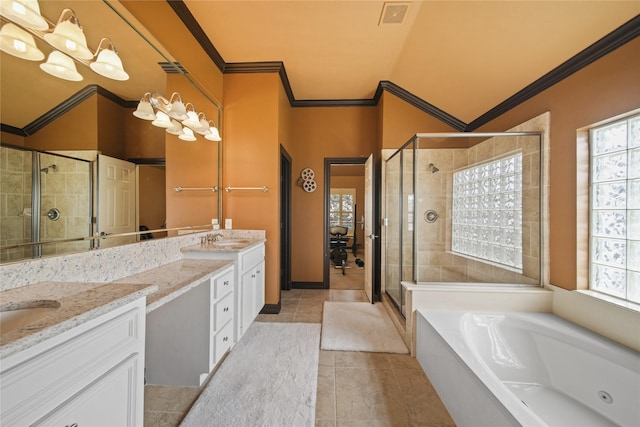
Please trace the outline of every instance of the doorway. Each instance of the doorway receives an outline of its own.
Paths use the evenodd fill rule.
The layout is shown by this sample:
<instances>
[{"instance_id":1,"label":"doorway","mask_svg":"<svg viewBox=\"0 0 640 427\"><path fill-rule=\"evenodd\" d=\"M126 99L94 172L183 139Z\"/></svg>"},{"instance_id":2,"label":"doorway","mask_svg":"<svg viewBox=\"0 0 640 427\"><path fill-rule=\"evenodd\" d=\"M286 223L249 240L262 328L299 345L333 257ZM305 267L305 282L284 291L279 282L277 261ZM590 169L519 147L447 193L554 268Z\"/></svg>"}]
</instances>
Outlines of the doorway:
<instances>
[{"instance_id":1,"label":"doorway","mask_svg":"<svg viewBox=\"0 0 640 427\"><path fill-rule=\"evenodd\" d=\"M325 248L324 255L324 289L353 289L366 290L366 272L372 269L372 255L365 256L365 196L367 183L366 176L366 164L371 163L365 158L326 158L324 171L325 177L324 195L325 201L324 224Z\"/></svg>"}]
</instances>

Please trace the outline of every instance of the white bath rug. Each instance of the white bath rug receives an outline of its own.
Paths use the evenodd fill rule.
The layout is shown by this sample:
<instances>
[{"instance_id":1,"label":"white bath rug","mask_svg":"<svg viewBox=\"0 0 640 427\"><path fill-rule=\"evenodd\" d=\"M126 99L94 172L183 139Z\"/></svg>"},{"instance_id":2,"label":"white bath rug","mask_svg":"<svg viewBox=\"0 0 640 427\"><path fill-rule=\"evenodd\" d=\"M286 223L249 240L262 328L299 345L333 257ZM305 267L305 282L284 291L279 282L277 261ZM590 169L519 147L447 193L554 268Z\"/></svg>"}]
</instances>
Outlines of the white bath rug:
<instances>
[{"instance_id":1,"label":"white bath rug","mask_svg":"<svg viewBox=\"0 0 640 427\"><path fill-rule=\"evenodd\" d=\"M254 322L214 375L183 421L181 426L236 426L240 427L271 426L314 426L319 353L320 324L284 323L268 323Z\"/></svg>"},{"instance_id":2,"label":"white bath rug","mask_svg":"<svg viewBox=\"0 0 640 427\"><path fill-rule=\"evenodd\" d=\"M325 302L323 310L321 349L330 350L399 353L405 354L409 352L399 333L395 327L382 303L372 304L364 302Z\"/></svg>"}]
</instances>

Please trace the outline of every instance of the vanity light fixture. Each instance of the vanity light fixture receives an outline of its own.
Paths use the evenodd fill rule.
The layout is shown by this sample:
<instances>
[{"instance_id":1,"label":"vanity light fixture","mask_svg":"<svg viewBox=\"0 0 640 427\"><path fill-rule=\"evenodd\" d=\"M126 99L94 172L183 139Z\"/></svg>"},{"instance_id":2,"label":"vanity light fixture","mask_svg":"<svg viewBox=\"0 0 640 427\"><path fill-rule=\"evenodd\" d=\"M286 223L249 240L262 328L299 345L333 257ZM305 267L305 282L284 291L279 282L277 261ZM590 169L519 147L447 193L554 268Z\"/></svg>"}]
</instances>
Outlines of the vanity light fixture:
<instances>
[{"instance_id":1,"label":"vanity light fixture","mask_svg":"<svg viewBox=\"0 0 640 427\"><path fill-rule=\"evenodd\" d=\"M94 56L87 46L86 38L73 9L64 9L62 12L53 32L44 35L44 39L55 48L63 52L80 59L89 60Z\"/></svg>"},{"instance_id":2,"label":"vanity light fixture","mask_svg":"<svg viewBox=\"0 0 640 427\"><path fill-rule=\"evenodd\" d=\"M220 142L222 140L218 130L213 121L207 119L205 114L201 112L197 112L193 104L189 103L184 104L179 93L174 92L169 100L157 93L152 93L146 92L142 98L133 114L136 117L146 120L152 121L152 125L159 127L164 128L167 133L178 136L182 141L196 141L196 133L203 136L210 141ZM175 117L187 117L181 121Z\"/></svg>"},{"instance_id":3,"label":"vanity light fixture","mask_svg":"<svg viewBox=\"0 0 640 427\"><path fill-rule=\"evenodd\" d=\"M79 81L83 80L83 76L78 73L73 59L61 52L57 51L52 51L49 55L47 61L44 63L40 64L40 68L47 73L54 76L65 80L74 81Z\"/></svg>"},{"instance_id":4,"label":"vanity light fixture","mask_svg":"<svg viewBox=\"0 0 640 427\"><path fill-rule=\"evenodd\" d=\"M63 10L55 26L40 14L40 8L37 0L0 0L0 14L10 22L3 26L0 32L0 50L22 59L37 61L44 59L45 55L37 47L34 37L47 43L53 48L66 55L70 58L91 68L96 73L108 78L121 81L128 80L129 76L125 71L113 43L107 37L101 40L95 54L88 48L86 38L74 11L67 8ZM58 67L57 72L46 71L52 75L69 80L80 80L75 65L71 66L58 55L54 55L54 62ZM73 77L62 71L59 67L73 69ZM51 69L50 65L41 64L42 70ZM61 62L65 63L64 67Z\"/></svg>"},{"instance_id":5,"label":"vanity light fixture","mask_svg":"<svg viewBox=\"0 0 640 427\"><path fill-rule=\"evenodd\" d=\"M209 121L209 132L203 137L206 139L212 141L219 142L222 140L218 130L215 126L213 122L214 121Z\"/></svg>"},{"instance_id":6,"label":"vanity light fixture","mask_svg":"<svg viewBox=\"0 0 640 427\"><path fill-rule=\"evenodd\" d=\"M6 23L0 30L0 50L11 55L22 59L34 61L39 61L45 58L44 53L37 48L33 36L13 23Z\"/></svg>"},{"instance_id":7,"label":"vanity light fixture","mask_svg":"<svg viewBox=\"0 0 640 427\"><path fill-rule=\"evenodd\" d=\"M181 140L191 142L196 141L197 139L194 134L192 129L188 128L189 127L184 127L182 131L183 133L177 137Z\"/></svg>"},{"instance_id":8,"label":"vanity light fixture","mask_svg":"<svg viewBox=\"0 0 640 427\"><path fill-rule=\"evenodd\" d=\"M49 29L49 25L45 19L41 15L39 5L37 0L2 0L0 3L0 13L7 18L20 25L31 29L44 31Z\"/></svg>"},{"instance_id":9,"label":"vanity light fixture","mask_svg":"<svg viewBox=\"0 0 640 427\"><path fill-rule=\"evenodd\" d=\"M156 116L150 101L151 93L147 92L140 101L137 107L136 111L132 112L134 116L144 120L150 120L148 121L156 120Z\"/></svg>"},{"instance_id":10,"label":"vanity light fixture","mask_svg":"<svg viewBox=\"0 0 640 427\"><path fill-rule=\"evenodd\" d=\"M97 59L90 64L90 68L97 73L103 76L114 80L125 81L129 79L129 75L124 71L122 63L113 44L109 38L102 38L96 51Z\"/></svg>"}]
</instances>

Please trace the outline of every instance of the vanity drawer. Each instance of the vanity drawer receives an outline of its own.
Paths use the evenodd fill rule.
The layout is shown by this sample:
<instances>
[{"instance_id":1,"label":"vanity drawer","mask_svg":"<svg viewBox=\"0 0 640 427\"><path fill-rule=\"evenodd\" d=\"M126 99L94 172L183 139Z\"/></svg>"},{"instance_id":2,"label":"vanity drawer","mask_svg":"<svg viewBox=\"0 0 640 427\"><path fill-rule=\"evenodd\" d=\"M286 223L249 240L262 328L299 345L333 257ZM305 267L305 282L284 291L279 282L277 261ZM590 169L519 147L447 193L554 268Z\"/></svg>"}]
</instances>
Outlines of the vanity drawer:
<instances>
[{"instance_id":1,"label":"vanity drawer","mask_svg":"<svg viewBox=\"0 0 640 427\"><path fill-rule=\"evenodd\" d=\"M233 313L234 293L228 293L228 294L221 299L222 300L216 302L214 306L214 330L219 330L221 326L225 324L227 321L233 317Z\"/></svg>"},{"instance_id":2,"label":"vanity drawer","mask_svg":"<svg viewBox=\"0 0 640 427\"><path fill-rule=\"evenodd\" d=\"M234 276L234 270L230 270L218 277L214 278L213 289L214 287L214 298L218 299L233 290Z\"/></svg>"},{"instance_id":3,"label":"vanity drawer","mask_svg":"<svg viewBox=\"0 0 640 427\"><path fill-rule=\"evenodd\" d=\"M259 245L258 247L254 248L243 254L241 254L239 264L241 265L239 266L241 273L246 271L255 265L264 260L265 254L265 249L264 245Z\"/></svg>"},{"instance_id":4,"label":"vanity drawer","mask_svg":"<svg viewBox=\"0 0 640 427\"><path fill-rule=\"evenodd\" d=\"M233 342L233 322L228 322L221 330L217 332L214 339L215 343L215 358L216 364L220 359L231 346Z\"/></svg>"}]
</instances>

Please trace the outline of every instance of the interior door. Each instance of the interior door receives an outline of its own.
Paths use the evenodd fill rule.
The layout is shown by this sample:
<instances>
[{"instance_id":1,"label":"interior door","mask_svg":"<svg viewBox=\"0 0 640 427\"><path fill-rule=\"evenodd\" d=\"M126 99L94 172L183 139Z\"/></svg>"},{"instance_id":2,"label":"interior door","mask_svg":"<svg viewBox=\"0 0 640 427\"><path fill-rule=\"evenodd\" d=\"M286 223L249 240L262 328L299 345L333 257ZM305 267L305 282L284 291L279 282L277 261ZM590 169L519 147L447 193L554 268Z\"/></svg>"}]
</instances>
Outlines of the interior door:
<instances>
[{"instance_id":1,"label":"interior door","mask_svg":"<svg viewBox=\"0 0 640 427\"><path fill-rule=\"evenodd\" d=\"M373 274L375 266L375 258L373 255L373 247L374 239L378 237L374 235L373 218L373 196L374 174L373 154L371 154L365 163L364 204L365 202L364 215L364 249L368 267L365 269L364 290L370 302L373 303Z\"/></svg>"},{"instance_id":2,"label":"interior door","mask_svg":"<svg viewBox=\"0 0 640 427\"><path fill-rule=\"evenodd\" d=\"M96 224L96 230L99 235L108 235L132 232L136 231L135 226L135 205L136 183L135 164L103 155L98 155L98 187L97 191L98 209L98 216ZM135 236L127 236L120 238L112 238L99 241L101 247L137 241Z\"/></svg>"}]
</instances>

